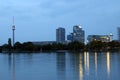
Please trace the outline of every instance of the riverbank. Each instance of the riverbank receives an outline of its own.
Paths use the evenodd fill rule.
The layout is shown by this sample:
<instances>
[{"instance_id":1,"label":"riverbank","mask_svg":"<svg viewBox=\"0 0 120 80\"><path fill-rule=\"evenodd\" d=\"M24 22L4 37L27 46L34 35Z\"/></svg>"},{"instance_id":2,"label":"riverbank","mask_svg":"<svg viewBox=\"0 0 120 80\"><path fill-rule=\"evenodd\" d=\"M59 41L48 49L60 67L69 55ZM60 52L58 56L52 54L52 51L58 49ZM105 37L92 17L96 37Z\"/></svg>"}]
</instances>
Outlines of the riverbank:
<instances>
[{"instance_id":1,"label":"riverbank","mask_svg":"<svg viewBox=\"0 0 120 80\"><path fill-rule=\"evenodd\" d=\"M39 53L52 52L59 53L72 52L82 52L80 53L85 52L120 52L120 49L112 49L110 50L45 50L35 51L31 51L23 50L25 51L21 50L4 50L0 51L0 53Z\"/></svg>"},{"instance_id":2,"label":"riverbank","mask_svg":"<svg viewBox=\"0 0 120 80\"><path fill-rule=\"evenodd\" d=\"M81 43L76 41L74 42L73 42L66 44L57 43L44 45L35 45L31 42L26 42L24 43L16 42L13 48L11 45L7 44L0 46L0 52L15 52L13 53L17 52L15 53L24 52L44 52L48 51L57 52L72 51L82 52L86 51L87 53L87 51L92 52L102 52L106 51L104 52L110 51L114 52L115 51L120 51L120 42L113 41L111 42L105 42L97 41L93 41L87 44Z\"/></svg>"}]
</instances>

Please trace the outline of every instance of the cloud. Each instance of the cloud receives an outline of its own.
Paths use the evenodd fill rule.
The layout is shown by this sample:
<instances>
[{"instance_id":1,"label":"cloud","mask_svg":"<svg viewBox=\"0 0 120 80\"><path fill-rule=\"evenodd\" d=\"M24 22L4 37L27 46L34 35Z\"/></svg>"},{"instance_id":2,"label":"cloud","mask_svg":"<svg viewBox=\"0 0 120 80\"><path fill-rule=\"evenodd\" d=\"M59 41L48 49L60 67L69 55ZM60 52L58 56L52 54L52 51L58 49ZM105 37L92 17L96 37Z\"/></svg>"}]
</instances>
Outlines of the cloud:
<instances>
[{"instance_id":1,"label":"cloud","mask_svg":"<svg viewBox=\"0 0 120 80\"><path fill-rule=\"evenodd\" d=\"M11 25L12 23L12 16L15 16L15 23L17 27L18 35L23 35L27 32L24 31L29 31L37 37L38 37L39 40L39 36L44 39L45 39L45 36L43 37L37 34L37 33L42 34L54 35L54 31L53 29L57 28L59 26L65 26L67 29L77 24L83 25L83 29L86 30L86 33L102 33L93 29L101 29L101 30L107 26L110 26L109 30L112 30L116 27L112 27L114 24L114 26L119 24L120 18L119 13L120 15L120 4L119 6L120 0L79 0L1 0L0 7L0 26L4 27L4 29L0 30L1 33L4 33L8 31L8 26L11 26ZM49 29L52 31L50 32L46 32L44 31L50 27L53 27ZM31 38L32 37L28 34L25 35ZM46 39L51 38L48 36L46 36ZM0 36L3 36L3 34L0 34ZM34 29L35 29L33 32L31 31ZM23 31L24 33L19 33ZM25 36L22 36L21 40L22 38ZM10 27L10 31L11 29L11 27ZM5 34L8 35L8 33ZM53 36L52 39L54 39ZM72 31L67 31L70 32ZM7 35L6 37L8 37ZM24 27L24 30L23 29ZM107 28L106 29L107 31Z\"/></svg>"}]
</instances>

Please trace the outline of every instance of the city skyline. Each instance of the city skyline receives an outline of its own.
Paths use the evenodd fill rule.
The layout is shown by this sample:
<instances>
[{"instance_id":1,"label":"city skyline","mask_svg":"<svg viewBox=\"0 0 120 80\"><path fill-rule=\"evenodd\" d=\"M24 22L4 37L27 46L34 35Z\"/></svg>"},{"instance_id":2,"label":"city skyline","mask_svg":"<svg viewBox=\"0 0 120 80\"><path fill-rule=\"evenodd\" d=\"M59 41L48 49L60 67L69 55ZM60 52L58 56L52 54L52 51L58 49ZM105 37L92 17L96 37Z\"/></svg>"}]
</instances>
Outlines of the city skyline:
<instances>
[{"instance_id":1,"label":"city skyline","mask_svg":"<svg viewBox=\"0 0 120 80\"><path fill-rule=\"evenodd\" d=\"M66 33L67 34L68 34L72 31L72 27L75 25L81 25L82 27L85 31L85 40L89 34L95 34L102 35L106 34L113 33L114 37L114 39L117 39L117 27L119 27L120 25L120 17L119 12L120 14L120 8L119 10L120 4L119 6L120 1L118 0L111 1L107 0L102 0L98 1L94 0L90 1L91 0L77 0L73 1L61 0L58 1L54 0L51 1L47 0L42 1L36 0L37 1L32 0L28 1L29 0L24 1L24 0L19 1L11 0L9 1L5 0L1 0L0 7L0 12L1 10L0 17L0 28L1 26L0 33L0 45L1 45L8 42L8 38L12 38L12 32L11 28L12 24L12 18L14 15L15 21L15 23L14 23L16 27L15 34L15 41L23 42L32 41L47 41L47 40L51 41L55 41L56 38L55 29L60 26L65 28L67 30Z\"/></svg>"}]
</instances>

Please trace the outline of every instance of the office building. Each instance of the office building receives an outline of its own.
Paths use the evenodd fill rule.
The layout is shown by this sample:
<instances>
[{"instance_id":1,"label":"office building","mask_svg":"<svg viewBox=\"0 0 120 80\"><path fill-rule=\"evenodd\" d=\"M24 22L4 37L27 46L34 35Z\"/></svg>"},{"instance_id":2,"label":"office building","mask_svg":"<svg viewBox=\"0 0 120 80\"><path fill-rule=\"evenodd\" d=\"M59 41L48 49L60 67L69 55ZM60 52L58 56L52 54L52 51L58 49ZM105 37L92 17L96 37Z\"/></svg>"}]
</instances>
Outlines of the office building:
<instances>
[{"instance_id":1,"label":"office building","mask_svg":"<svg viewBox=\"0 0 120 80\"><path fill-rule=\"evenodd\" d=\"M68 42L73 42L73 33L69 33L71 34L67 35L67 38Z\"/></svg>"},{"instance_id":2,"label":"office building","mask_svg":"<svg viewBox=\"0 0 120 80\"><path fill-rule=\"evenodd\" d=\"M110 39L112 39L110 35L88 35L87 39L89 43L90 42L96 40L97 41L108 42L113 41Z\"/></svg>"},{"instance_id":3,"label":"office building","mask_svg":"<svg viewBox=\"0 0 120 80\"><path fill-rule=\"evenodd\" d=\"M85 34L84 30L82 30L81 26L74 26L73 29L73 41L78 41L82 43L86 42L85 41Z\"/></svg>"},{"instance_id":4,"label":"office building","mask_svg":"<svg viewBox=\"0 0 120 80\"><path fill-rule=\"evenodd\" d=\"M117 28L118 34L118 41L120 41L120 27Z\"/></svg>"},{"instance_id":5,"label":"office building","mask_svg":"<svg viewBox=\"0 0 120 80\"><path fill-rule=\"evenodd\" d=\"M57 42L55 41L36 41L38 42L35 41L31 43L35 44L33 45L49 45L50 44L51 45Z\"/></svg>"},{"instance_id":6,"label":"office building","mask_svg":"<svg viewBox=\"0 0 120 80\"><path fill-rule=\"evenodd\" d=\"M56 42L59 43L64 43L65 41L65 28L61 28L61 27L57 29L56 30Z\"/></svg>"}]
</instances>

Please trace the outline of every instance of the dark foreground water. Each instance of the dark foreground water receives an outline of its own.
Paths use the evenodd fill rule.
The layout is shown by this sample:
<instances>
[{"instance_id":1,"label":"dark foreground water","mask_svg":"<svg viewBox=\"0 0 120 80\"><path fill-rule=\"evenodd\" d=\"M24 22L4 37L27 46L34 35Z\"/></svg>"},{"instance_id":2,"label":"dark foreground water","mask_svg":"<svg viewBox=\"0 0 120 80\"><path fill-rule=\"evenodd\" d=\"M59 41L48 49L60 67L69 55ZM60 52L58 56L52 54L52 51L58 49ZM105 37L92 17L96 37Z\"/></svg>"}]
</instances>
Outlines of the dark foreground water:
<instances>
[{"instance_id":1,"label":"dark foreground water","mask_svg":"<svg viewBox=\"0 0 120 80\"><path fill-rule=\"evenodd\" d=\"M11 54L6 54L0 53L0 80L120 80L120 53L116 52L112 53L108 52L104 53L90 53L86 52L82 53L71 53L65 52L67 53L27 53L29 54L21 53Z\"/></svg>"}]
</instances>

